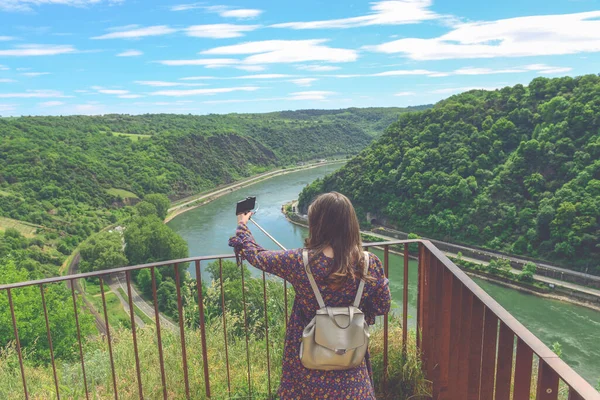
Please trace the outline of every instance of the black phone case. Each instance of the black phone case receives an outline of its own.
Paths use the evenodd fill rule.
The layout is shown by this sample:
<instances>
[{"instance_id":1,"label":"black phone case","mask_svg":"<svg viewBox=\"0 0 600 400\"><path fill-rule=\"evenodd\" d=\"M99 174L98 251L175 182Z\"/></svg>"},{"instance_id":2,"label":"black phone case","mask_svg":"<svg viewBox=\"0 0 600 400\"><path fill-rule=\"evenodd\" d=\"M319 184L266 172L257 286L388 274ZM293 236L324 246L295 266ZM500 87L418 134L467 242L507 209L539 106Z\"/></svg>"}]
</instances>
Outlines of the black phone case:
<instances>
[{"instance_id":1,"label":"black phone case","mask_svg":"<svg viewBox=\"0 0 600 400\"><path fill-rule=\"evenodd\" d=\"M249 197L241 201L237 202L236 211L236 215L238 215L243 214L252 210L255 208L256 201L256 197Z\"/></svg>"}]
</instances>

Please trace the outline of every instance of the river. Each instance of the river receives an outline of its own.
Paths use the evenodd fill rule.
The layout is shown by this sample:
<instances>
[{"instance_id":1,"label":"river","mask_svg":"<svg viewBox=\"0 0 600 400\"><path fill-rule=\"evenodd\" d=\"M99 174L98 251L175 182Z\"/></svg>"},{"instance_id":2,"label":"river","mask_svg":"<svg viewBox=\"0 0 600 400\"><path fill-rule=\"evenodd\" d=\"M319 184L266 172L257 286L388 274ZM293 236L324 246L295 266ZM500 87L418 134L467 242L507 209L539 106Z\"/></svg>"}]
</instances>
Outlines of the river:
<instances>
[{"instance_id":1,"label":"river","mask_svg":"<svg viewBox=\"0 0 600 400\"><path fill-rule=\"evenodd\" d=\"M306 234L306 229L290 223L282 214L280 210L282 204L296 198L304 186L318 178L334 171L341 166L337 164L292 173L275 177L221 197L206 205L189 211L176 217L167 224L183 237L189 245L190 256L214 255L231 253L231 249L227 246L227 240L235 231L236 219L234 212L236 202L250 195L257 196L258 210L255 220L287 248L300 247ZM594 386L600 381L600 312L572 304L527 294L484 281L475 279L478 284L546 344L550 346L557 341L562 345L563 359ZM396 308L401 307L403 281L402 272L402 257L390 254L390 285ZM409 324L414 327L416 314L416 296L417 264L411 260L409 274ZM255 237L265 248L278 249L268 238L257 229L252 229Z\"/></svg>"}]
</instances>

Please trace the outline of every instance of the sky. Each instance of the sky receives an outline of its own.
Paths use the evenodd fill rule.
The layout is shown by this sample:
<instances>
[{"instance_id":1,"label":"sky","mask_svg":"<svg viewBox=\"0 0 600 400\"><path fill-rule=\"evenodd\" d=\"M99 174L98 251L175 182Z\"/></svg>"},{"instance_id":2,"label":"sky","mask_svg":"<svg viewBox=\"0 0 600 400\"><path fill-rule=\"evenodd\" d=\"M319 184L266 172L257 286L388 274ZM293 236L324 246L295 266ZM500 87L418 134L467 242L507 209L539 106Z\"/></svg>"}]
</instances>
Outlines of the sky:
<instances>
[{"instance_id":1,"label":"sky","mask_svg":"<svg viewBox=\"0 0 600 400\"><path fill-rule=\"evenodd\" d=\"M370 1L346 0L220 0L197 2L151 0L0 0L0 116L129 113L172 113L197 114L357 107L408 106L434 103L453 94L472 89L494 89L519 83L526 84L538 76L553 77L600 73L600 0L392 0Z\"/></svg>"}]
</instances>

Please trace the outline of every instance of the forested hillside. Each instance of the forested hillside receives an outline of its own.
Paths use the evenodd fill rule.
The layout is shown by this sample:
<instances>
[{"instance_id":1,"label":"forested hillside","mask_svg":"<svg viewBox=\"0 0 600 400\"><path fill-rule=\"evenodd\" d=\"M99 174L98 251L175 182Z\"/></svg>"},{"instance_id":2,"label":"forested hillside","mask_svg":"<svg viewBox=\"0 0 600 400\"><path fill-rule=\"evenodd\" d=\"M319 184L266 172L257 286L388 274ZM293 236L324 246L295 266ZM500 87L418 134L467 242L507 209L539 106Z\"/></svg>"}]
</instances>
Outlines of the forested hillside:
<instances>
[{"instance_id":1,"label":"forested hillside","mask_svg":"<svg viewBox=\"0 0 600 400\"><path fill-rule=\"evenodd\" d=\"M422 112L406 114L388 128L385 134L336 173L307 187L300 196L300 206L304 208L317 193L334 190L347 194L357 207L363 221L368 212L400 229L450 241L475 244L512 253L548 259L568 267L600 273L600 77L594 74L575 78L567 77L554 79L536 78L528 86L518 85L494 91L472 91L451 97Z\"/></svg>"},{"instance_id":2,"label":"forested hillside","mask_svg":"<svg viewBox=\"0 0 600 400\"><path fill-rule=\"evenodd\" d=\"M410 109L387 108L322 111L312 110L263 114L240 114L199 116L162 114L133 116L127 115L0 118L0 217L15 219L9 225L23 221L43 226L44 235L39 242L46 272L61 263L60 254L68 254L87 236L132 211L120 207L152 193L163 193L175 199L269 169L325 157L355 154L369 144L381 125L396 120L399 114ZM0 245L0 257L4 246ZM41 244L50 245L49 250Z\"/></svg>"}]
</instances>

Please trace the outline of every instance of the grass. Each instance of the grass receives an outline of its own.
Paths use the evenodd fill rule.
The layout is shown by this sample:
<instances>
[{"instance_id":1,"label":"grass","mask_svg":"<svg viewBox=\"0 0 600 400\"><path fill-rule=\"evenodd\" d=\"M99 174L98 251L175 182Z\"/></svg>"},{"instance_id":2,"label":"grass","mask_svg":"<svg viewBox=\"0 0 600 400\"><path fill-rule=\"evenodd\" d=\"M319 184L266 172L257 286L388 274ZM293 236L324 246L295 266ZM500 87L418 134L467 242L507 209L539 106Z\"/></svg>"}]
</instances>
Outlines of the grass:
<instances>
[{"instance_id":1,"label":"grass","mask_svg":"<svg viewBox=\"0 0 600 400\"><path fill-rule=\"evenodd\" d=\"M0 217L0 230L3 231L10 228L16 229L18 231L24 236L29 238L34 237L37 231L41 226L36 225L21 221L3 217Z\"/></svg>"},{"instance_id":2,"label":"grass","mask_svg":"<svg viewBox=\"0 0 600 400\"><path fill-rule=\"evenodd\" d=\"M135 142L141 139L148 138L149 138L153 135L136 134L132 134L116 132L112 132L113 135L116 136L121 136L126 137L130 139Z\"/></svg>"},{"instance_id":3,"label":"grass","mask_svg":"<svg viewBox=\"0 0 600 400\"><path fill-rule=\"evenodd\" d=\"M134 311L135 315L139 317L146 325L151 325L155 322L151 319L134 304ZM129 301L129 298L125 292L122 288L118 288L118 290L122 297L127 301Z\"/></svg>"},{"instance_id":4,"label":"grass","mask_svg":"<svg viewBox=\"0 0 600 400\"><path fill-rule=\"evenodd\" d=\"M383 335L381 328L372 330L371 354L378 399L401 399L416 394L427 393L429 384L423 377L413 332L409 336L407 357L401 355L401 330L398 323L390 323L390 364L389 387L385 388L381 386ZM231 398L268 398L266 347L265 338L253 336L249 338L251 393L248 389L245 339L228 334L229 371L231 378ZM131 332L125 329L113 331L113 351L117 386L120 399L138 399L135 359ZM98 337L90 340L85 349L85 361L87 384L94 399L113 399L112 378L106 342ZM163 398L155 328L151 325L137 331L137 342L143 388L145 398ZM219 399L228 397L223 328L220 318L216 318L206 326L207 354L212 398ZM181 345L178 334L164 328L162 336L167 393L169 399L185 398L181 352ZM188 329L186 333L186 347L191 399L205 398L205 389L200 331ZM22 398L22 388L17 355L13 347L0 352L0 398ZM34 367L25 355L25 369L30 399L55 399L51 366ZM59 361L57 366L61 398L85 398L80 361L67 362ZM272 329L270 339L271 393L275 394L280 380L283 349L283 329ZM243 325L243 320L235 315L228 315L228 333Z\"/></svg>"},{"instance_id":5,"label":"grass","mask_svg":"<svg viewBox=\"0 0 600 400\"><path fill-rule=\"evenodd\" d=\"M122 189L115 188L111 188L106 190L107 193L112 195L115 196L119 196L124 199L127 198L139 198L135 193Z\"/></svg>"},{"instance_id":6,"label":"grass","mask_svg":"<svg viewBox=\"0 0 600 400\"><path fill-rule=\"evenodd\" d=\"M107 285L105 285L105 298L109 323L112 329L122 328L120 327L130 328L131 326L130 318L126 312L117 296L111 292ZM94 307L103 318L104 318L102 301L99 284L97 284L86 282L86 299L92 303Z\"/></svg>"}]
</instances>

